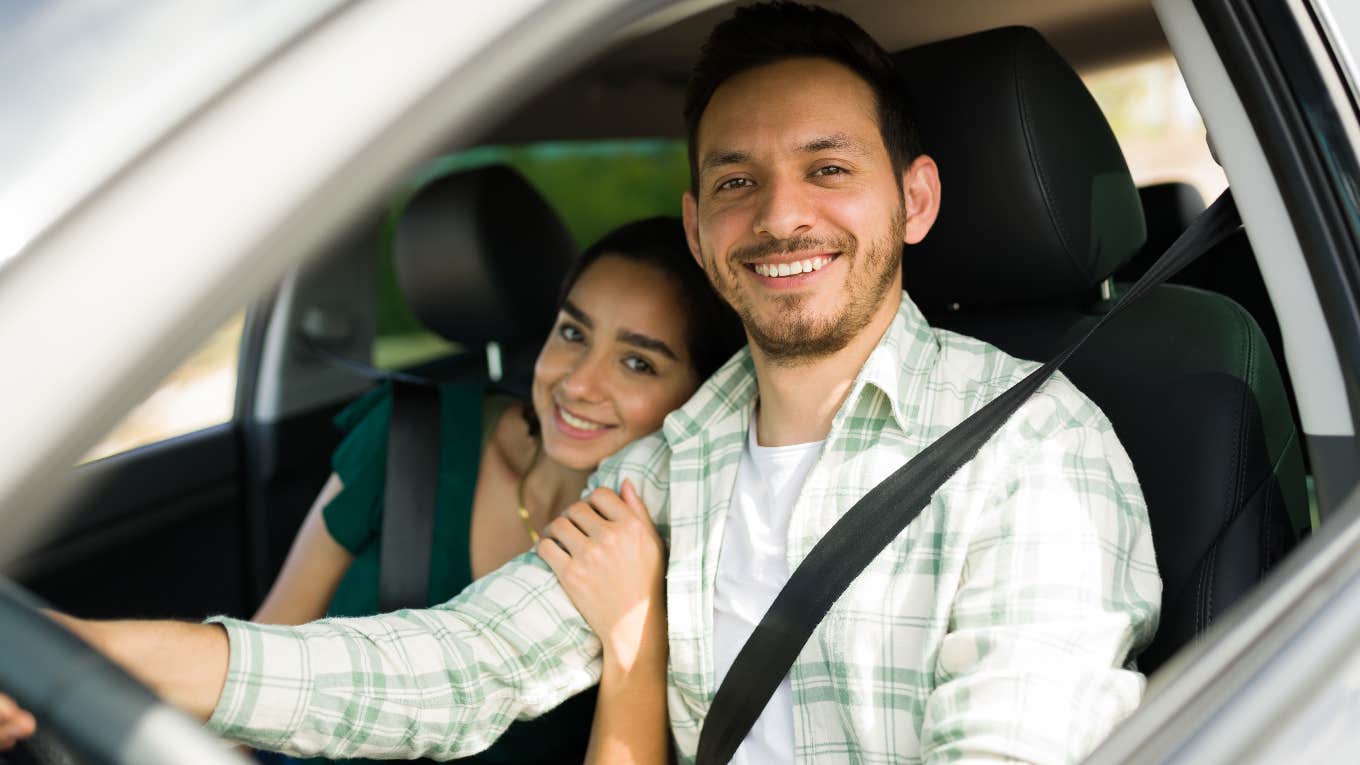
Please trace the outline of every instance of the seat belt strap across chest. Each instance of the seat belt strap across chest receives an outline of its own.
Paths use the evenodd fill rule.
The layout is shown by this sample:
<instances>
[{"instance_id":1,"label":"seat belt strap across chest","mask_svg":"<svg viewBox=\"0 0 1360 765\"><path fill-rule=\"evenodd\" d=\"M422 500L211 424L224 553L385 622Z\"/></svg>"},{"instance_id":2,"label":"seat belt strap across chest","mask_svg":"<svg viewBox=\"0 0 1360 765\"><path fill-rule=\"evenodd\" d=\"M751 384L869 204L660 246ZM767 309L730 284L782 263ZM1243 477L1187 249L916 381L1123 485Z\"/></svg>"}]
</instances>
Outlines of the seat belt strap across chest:
<instances>
[{"instance_id":1,"label":"seat belt strap across chest","mask_svg":"<svg viewBox=\"0 0 1360 765\"><path fill-rule=\"evenodd\" d=\"M440 389L433 385L393 380L380 543L379 604L383 612L427 606L439 468L441 409Z\"/></svg>"},{"instance_id":2,"label":"seat belt strap across chest","mask_svg":"<svg viewBox=\"0 0 1360 765\"><path fill-rule=\"evenodd\" d=\"M728 763L825 614L858 574L919 515L941 485L966 464L1019 407L1037 390L1106 322L1237 230L1242 225L1230 193L1226 191L1196 219L1138 281L1079 340L945 433L862 497L828 530L794 571L736 657L715 696L702 728L696 756L699 765L722 765Z\"/></svg>"}]
</instances>

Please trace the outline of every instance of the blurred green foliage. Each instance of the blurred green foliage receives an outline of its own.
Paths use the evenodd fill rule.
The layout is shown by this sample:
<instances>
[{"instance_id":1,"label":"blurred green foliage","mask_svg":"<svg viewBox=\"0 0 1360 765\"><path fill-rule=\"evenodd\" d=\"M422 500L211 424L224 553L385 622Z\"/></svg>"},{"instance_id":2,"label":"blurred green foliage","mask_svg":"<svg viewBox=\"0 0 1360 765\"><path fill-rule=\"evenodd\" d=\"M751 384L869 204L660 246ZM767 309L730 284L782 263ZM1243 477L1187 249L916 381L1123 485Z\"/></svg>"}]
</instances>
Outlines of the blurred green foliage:
<instances>
[{"instance_id":1,"label":"blurred green foliage","mask_svg":"<svg viewBox=\"0 0 1360 765\"><path fill-rule=\"evenodd\" d=\"M546 143L523 146L481 147L459 154L440 157L421 169L393 202L383 233L379 256L377 297L377 334L373 361L380 367L391 368L417 362L410 351L388 353L385 346L424 347L437 356L442 346L426 331L411 312L397 284L391 251L391 233L404 205L416 191L431 180L465 169L499 163L512 165L530 181L557 211L580 249L611 229L630 220L662 214L680 215L681 196L689 181L685 143L677 140L634 140L579 143Z\"/></svg>"}]
</instances>

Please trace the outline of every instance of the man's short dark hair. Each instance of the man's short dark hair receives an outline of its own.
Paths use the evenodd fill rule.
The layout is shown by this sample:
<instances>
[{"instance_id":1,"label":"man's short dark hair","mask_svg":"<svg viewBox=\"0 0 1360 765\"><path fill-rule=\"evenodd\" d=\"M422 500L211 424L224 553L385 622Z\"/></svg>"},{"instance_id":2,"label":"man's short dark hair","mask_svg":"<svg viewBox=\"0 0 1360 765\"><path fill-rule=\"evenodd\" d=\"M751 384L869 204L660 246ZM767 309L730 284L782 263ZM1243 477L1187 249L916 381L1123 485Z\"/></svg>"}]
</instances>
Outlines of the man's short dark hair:
<instances>
[{"instance_id":1,"label":"man's short dark hair","mask_svg":"<svg viewBox=\"0 0 1360 765\"><path fill-rule=\"evenodd\" d=\"M760 66L794 58L822 58L844 65L868 83L875 97L881 134L897 177L922 150L911 113L904 81L891 57L869 34L848 17L824 8L779 0L737 8L732 17L713 28L689 80L684 113L686 122L692 190L697 191L698 175L697 136L700 119L718 86L733 76Z\"/></svg>"}]
</instances>

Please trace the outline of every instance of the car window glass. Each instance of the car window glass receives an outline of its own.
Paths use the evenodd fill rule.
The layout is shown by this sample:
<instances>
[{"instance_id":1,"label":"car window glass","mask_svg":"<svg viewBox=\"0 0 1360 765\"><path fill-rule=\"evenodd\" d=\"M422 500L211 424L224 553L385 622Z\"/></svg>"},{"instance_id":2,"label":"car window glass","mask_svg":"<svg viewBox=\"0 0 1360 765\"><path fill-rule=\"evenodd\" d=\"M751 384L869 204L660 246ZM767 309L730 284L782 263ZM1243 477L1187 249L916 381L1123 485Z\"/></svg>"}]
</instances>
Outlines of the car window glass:
<instances>
[{"instance_id":1,"label":"car window glass","mask_svg":"<svg viewBox=\"0 0 1360 765\"><path fill-rule=\"evenodd\" d=\"M685 143L678 140L632 140L483 147L434 160L419 172L409 188L414 189L430 179L472 167L504 162L518 170L540 191L562 219L579 247L584 247L615 226L634 219L663 214L680 215L680 198L689 181ZM401 207L401 199L394 205L383 240L377 279L377 325L372 357L374 366L384 369L399 369L454 352L457 348L424 328L409 309L398 287L390 251L390 229Z\"/></svg>"},{"instance_id":2,"label":"car window glass","mask_svg":"<svg viewBox=\"0 0 1360 765\"><path fill-rule=\"evenodd\" d=\"M245 314L241 311L210 337L198 350L162 381L155 391L136 407L95 446L83 457L82 462L105 458L133 449L230 421L233 417L240 345Z\"/></svg>"},{"instance_id":3,"label":"car window glass","mask_svg":"<svg viewBox=\"0 0 1360 765\"><path fill-rule=\"evenodd\" d=\"M1135 183L1139 186L1172 181L1188 182L1196 188L1208 203L1227 187L1226 175L1213 159L1205 137L1205 127L1173 58L1167 56L1084 72L1082 76L1111 125L1128 162Z\"/></svg>"}]
</instances>

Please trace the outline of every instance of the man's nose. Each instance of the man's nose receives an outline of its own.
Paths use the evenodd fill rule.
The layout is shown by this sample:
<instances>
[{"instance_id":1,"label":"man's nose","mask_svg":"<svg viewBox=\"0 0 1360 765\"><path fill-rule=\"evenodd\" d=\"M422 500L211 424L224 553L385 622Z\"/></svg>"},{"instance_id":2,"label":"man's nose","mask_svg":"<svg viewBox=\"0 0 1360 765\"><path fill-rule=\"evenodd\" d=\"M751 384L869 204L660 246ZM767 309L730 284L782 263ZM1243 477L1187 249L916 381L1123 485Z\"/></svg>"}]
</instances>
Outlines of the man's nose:
<instances>
[{"instance_id":1,"label":"man's nose","mask_svg":"<svg viewBox=\"0 0 1360 765\"><path fill-rule=\"evenodd\" d=\"M816 218L815 208L809 195L807 185L801 182L801 178L774 177L767 182L762 190L761 204L754 223L754 233L759 236L768 236L778 240L788 239L812 230Z\"/></svg>"}]
</instances>

